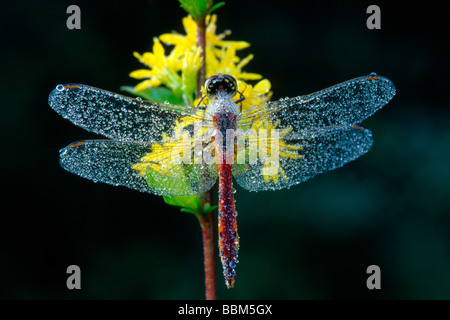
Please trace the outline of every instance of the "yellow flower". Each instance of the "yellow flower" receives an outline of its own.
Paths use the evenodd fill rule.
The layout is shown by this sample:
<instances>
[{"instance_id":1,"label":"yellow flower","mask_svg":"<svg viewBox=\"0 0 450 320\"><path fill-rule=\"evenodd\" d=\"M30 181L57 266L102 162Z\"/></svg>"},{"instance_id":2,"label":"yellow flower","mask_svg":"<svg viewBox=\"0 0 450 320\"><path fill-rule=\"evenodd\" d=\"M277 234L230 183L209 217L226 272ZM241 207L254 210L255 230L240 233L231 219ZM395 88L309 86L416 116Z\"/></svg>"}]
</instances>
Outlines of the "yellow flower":
<instances>
[{"instance_id":1,"label":"yellow flower","mask_svg":"<svg viewBox=\"0 0 450 320\"><path fill-rule=\"evenodd\" d=\"M153 87L159 86L163 83L175 93L181 93L181 78L178 73L178 61L173 55L165 56L165 51L162 45L158 39L154 37L153 52L147 52L142 55L134 51L134 56L142 63L149 67L151 69L140 69L130 73L130 77L138 79L147 79L136 86L136 90L143 90L150 86Z\"/></svg>"},{"instance_id":2,"label":"yellow flower","mask_svg":"<svg viewBox=\"0 0 450 320\"><path fill-rule=\"evenodd\" d=\"M201 65L200 48L196 48L195 52L187 51L185 54L184 58L182 62L181 71L182 69L181 76L181 89L185 95L189 99L188 102L192 105L192 98L196 92L197 86L197 75Z\"/></svg>"},{"instance_id":3,"label":"yellow flower","mask_svg":"<svg viewBox=\"0 0 450 320\"><path fill-rule=\"evenodd\" d=\"M268 79L263 79L253 86L242 81L238 81L238 91L246 98L242 102L242 110L245 110L252 106L260 105L268 101L272 97L272 92L270 92L271 85Z\"/></svg>"},{"instance_id":4,"label":"yellow flower","mask_svg":"<svg viewBox=\"0 0 450 320\"><path fill-rule=\"evenodd\" d=\"M242 68L253 58L253 55L248 55L245 59L241 61L236 55L236 48L232 46L230 47L225 47L220 50L215 50L213 54L207 52L206 60L207 62L206 69L206 73L207 77L209 77L219 73L232 75L236 80L258 80L262 78L260 74L242 72Z\"/></svg>"},{"instance_id":5,"label":"yellow flower","mask_svg":"<svg viewBox=\"0 0 450 320\"><path fill-rule=\"evenodd\" d=\"M163 42L169 45L173 45L181 52L194 50L197 46L197 24L191 16L187 16L182 20L186 35L182 35L177 33L167 33L158 37ZM216 36L216 27L217 15L208 15L206 18L206 52L213 50L217 47L223 48L226 47L233 47L239 50L249 47L249 43L242 41L225 41L223 40L226 36L231 34L230 30ZM206 65L210 62L206 59Z\"/></svg>"}]
</instances>

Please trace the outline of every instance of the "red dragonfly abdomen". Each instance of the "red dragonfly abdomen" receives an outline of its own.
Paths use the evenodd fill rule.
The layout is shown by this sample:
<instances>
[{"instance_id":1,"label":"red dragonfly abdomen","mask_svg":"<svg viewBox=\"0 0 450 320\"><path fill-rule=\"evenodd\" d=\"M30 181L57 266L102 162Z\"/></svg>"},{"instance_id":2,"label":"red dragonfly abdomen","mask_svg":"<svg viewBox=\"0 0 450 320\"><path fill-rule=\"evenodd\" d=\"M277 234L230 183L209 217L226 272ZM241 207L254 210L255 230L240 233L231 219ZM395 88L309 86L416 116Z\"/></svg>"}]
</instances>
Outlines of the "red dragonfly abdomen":
<instances>
[{"instance_id":1,"label":"red dragonfly abdomen","mask_svg":"<svg viewBox=\"0 0 450 320\"><path fill-rule=\"evenodd\" d=\"M232 165L224 163L219 165L219 195L218 218L219 223L218 226L220 255L227 287L232 288L235 280L237 257L239 245L239 238L237 232L237 213L235 209L234 195L232 183L232 178L231 171Z\"/></svg>"},{"instance_id":2,"label":"red dragonfly abdomen","mask_svg":"<svg viewBox=\"0 0 450 320\"><path fill-rule=\"evenodd\" d=\"M228 288L232 288L235 280L237 258L239 245L239 238L237 232L237 213L235 209L234 192L232 182L232 166L234 158L234 147L228 144L234 137L234 133L236 117L234 114L224 113L226 114L218 114L214 116L214 120L215 126L218 131L217 136L220 131L220 139L216 136L218 145L216 151L217 168L219 173L219 195L218 218L219 250L226 284Z\"/></svg>"}]
</instances>

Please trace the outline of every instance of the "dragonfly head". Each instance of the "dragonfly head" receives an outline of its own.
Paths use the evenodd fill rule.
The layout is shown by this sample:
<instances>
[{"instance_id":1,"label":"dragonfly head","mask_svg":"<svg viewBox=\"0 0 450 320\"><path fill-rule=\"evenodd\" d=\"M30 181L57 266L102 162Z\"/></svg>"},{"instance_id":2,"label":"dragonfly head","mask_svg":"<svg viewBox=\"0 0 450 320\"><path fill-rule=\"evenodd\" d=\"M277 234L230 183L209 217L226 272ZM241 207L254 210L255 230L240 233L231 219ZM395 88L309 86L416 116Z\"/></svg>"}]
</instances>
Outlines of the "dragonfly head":
<instances>
[{"instance_id":1,"label":"dragonfly head","mask_svg":"<svg viewBox=\"0 0 450 320\"><path fill-rule=\"evenodd\" d=\"M205 85L206 95L210 98L214 98L220 92L225 93L232 98L237 92L237 82L233 76L225 74L220 74L212 76L206 80Z\"/></svg>"}]
</instances>

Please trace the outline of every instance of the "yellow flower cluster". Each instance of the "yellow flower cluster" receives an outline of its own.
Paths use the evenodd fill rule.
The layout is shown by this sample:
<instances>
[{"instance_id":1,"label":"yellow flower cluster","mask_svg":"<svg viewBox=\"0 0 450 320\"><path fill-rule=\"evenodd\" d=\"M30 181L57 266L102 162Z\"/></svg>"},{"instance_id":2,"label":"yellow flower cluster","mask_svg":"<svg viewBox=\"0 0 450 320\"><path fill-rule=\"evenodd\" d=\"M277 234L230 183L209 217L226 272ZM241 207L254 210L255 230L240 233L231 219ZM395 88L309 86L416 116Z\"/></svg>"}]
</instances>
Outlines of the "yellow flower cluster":
<instances>
[{"instance_id":1,"label":"yellow flower cluster","mask_svg":"<svg viewBox=\"0 0 450 320\"><path fill-rule=\"evenodd\" d=\"M130 77L143 80L134 88L138 91L163 85L171 89L175 96L183 98L186 104L195 105L194 97L197 87L197 75L202 63L200 53L200 49L197 45L197 24L190 15L182 19L186 34L166 33L154 39L153 52L146 52L142 54L135 52L134 56L149 68L136 70L130 73ZM206 48L205 52L206 66L206 77L221 73L231 75L239 82L239 91L244 94L243 110L251 105L256 105L268 101L271 95L270 90L270 82L266 79L259 81L255 86L245 83L246 80L259 80L263 78L260 74L243 72L242 68L248 64L254 56L250 54L242 60L236 55L236 51L249 47L249 43L244 41L229 41L223 39L232 32L228 31L216 35L216 27L217 15L211 15L206 18ZM163 44L174 46L167 56Z\"/></svg>"}]
</instances>

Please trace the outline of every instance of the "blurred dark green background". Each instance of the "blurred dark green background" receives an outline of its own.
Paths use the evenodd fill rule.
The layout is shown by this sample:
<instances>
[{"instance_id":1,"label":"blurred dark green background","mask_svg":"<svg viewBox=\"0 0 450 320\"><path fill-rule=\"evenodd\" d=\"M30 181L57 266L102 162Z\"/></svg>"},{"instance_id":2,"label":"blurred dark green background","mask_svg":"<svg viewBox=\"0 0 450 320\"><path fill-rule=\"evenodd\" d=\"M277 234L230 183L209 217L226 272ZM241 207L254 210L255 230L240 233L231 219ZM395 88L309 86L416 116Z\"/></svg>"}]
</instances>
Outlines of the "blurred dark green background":
<instances>
[{"instance_id":1,"label":"blurred dark green background","mask_svg":"<svg viewBox=\"0 0 450 320\"><path fill-rule=\"evenodd\" d=\"M345 1L301 3L297 1L227 1L227 5L218 10L218 31L232 29L230 40L244 40L253 44L240 55L256 54L246 71L260 73L271 81L275 98L306 94L361 75L376 72L390 78L397 86L397 94L387 106L362 124L374 133L374 147L368 154L342 168L285 191L252 193L237 187L236 199L241 247L235 288L227 291L217 262L219 299L450 299L450 164L448 23L442 3L426 1ZM149 51L154 36L174 30L183 32L181 19L185 14L176 1L118 1L77 2L47 1L11 2L2 6L1 16L0 85L1 174L0 273L0 298L7 299L134 299L204 299L202 250L200 227L194 217L164 204L162 198L108 185L94 183L66 172L58 166L58 150L73 141L98 137L59 117L47 104L48 93L59 83L78 82L118 92L121 85L135 85L137 81L128 77L129 72L141 67L131 53ZM66 268L73 264L80 266L82 274L82 290L72 292L66 288ZM366 8L373 3L381 7L381 30L368 30ZM81 30L68 30L66 9L72 3L81 7ZM381 290L367 290L368 265L378 265L381 269Z\"/></svg>"}]
</instances>

